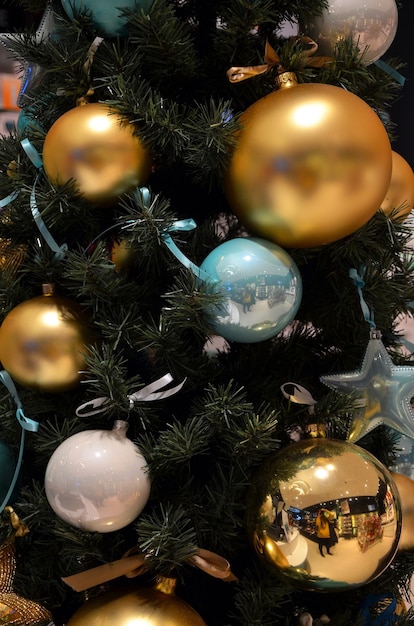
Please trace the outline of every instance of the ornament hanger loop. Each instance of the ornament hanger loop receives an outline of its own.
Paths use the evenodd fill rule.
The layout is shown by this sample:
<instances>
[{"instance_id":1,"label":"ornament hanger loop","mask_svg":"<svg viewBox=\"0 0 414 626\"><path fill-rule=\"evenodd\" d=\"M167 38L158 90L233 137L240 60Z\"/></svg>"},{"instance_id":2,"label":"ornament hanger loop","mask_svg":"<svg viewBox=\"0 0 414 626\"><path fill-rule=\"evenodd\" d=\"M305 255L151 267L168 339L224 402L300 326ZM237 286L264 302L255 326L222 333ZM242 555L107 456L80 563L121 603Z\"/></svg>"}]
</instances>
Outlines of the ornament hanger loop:
<instances>
[{"instance_id":1,"label":"ornament hanger loop","mask_svg":"<svg viewBox=\"0 0 414 626\"><path fill-rule=\"evenodd\" d=\"M15 470L10 486L3 500L0 505L0 513L4 509L12 494L16 485L20 472L22 462L25 439L25 431L37 432L39 426L38 422L26 417L23 410L21 401L13 381L12 379L6 370L2 370L0 373L0 380L5 386L14 400L17 406L16 413L16 417L21 427L21 436L19 452Z\"/></svg>"},{"instance_id":2,"label":"ornament hanger loop","mask_svg":"<svg viewBox=\"0 0 414 626\"><path fill-rule=\"evenodd\" d=\"M310 392L305 388L295 383L291 382L283 383L280 388L284 397L294 403L307 405L309 406L308 411L310 415L314 415L314 406L318 403L312 396ZM293 387L293 393L289 393L288 387Z\"/></svg>"},{"instance_id":3,"label":"ornament hanger loop","mask_svg":"<svg viewBox=\"0 0 414 626\"><path fill-rule=\"evenodd\" d=\"M368 306L364 299L362 291L363 287L365 287L365 283L363 279L363 276L365 272L365 267L360 267L359 274L355 268L351 268L349 271L349 277L353 280L354 284L357 288L359 296L361 309L364 316L365 321L367 321L371 327L371 331L375 331L376 327L374 320L374 313Z\"/></svg>"}]
</instances>

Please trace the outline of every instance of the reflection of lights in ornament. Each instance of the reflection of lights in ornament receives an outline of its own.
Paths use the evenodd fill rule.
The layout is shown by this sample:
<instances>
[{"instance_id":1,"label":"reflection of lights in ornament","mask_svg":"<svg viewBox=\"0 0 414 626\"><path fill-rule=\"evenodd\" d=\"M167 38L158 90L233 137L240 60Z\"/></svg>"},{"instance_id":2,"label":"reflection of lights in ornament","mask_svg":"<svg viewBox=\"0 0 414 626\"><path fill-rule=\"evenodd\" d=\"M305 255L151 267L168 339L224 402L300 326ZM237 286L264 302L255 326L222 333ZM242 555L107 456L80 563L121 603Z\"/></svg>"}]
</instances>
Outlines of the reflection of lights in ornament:
<instances>
[{"instance_id":1,"label":"reflection of lights in ornament","mask_svg":"<svg viewBox=\"0 0 414 626\"><path fill-rule=\"evenodd\" d=\"M319 467L318 469L317 467L314 473L315 477L319 479L324 479L328 477L329 473L327 469L325 468Z\"/></svg>"},{"instance_id":2,"label":"reflection of lights in ornament","mask_svg":"<svg viewBox=\"0 0 414 626\"><path fill-rule=\"evenodd\" d=\"M289 491L294 495L296 496L305 495L309 493L310 492L310 488L309 484L304 481L299 480L301 481L295 481L291 483L288 487Z\"/></svg>"},{"instance_id":3,"label":"reflection of lights in ornament","mask_svg":"<svg viewBox=\"0 0 414 626\"><path fill-rule=\"evenodd\" d=\"M314 103L305 104L301 106L296 108L293 112L292 118L295 124L300 127L309 128L320 123L326 113L326 106L322 103L316 102Z\"/></svg>"}]
</instances>

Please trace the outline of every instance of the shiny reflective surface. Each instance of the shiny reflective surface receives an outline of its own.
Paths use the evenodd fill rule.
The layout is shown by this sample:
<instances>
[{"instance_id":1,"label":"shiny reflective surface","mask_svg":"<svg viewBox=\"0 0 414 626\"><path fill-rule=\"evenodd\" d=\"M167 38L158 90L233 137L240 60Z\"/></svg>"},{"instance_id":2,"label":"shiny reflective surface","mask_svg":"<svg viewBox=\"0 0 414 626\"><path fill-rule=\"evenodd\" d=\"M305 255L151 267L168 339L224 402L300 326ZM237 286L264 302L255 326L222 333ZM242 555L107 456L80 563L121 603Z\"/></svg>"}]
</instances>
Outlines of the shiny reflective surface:
<instances>
[{"instance_id":1,"label":"shiny reflective surface","mask_svg":"<svg viewBox=\"0 0 414 626\"><path fill-rule=\"evenodd\" d=\"M47 498L51 507L58 516L69 524L81 529L105 533L117 530L132 522L144 508L150 494L150 481L146 469L146 461L135 444L126 437L126 423L118 419L112 431L92 430L81 432L66 439L55 451L49 461L45 476L45 487Z\"/></svg>"},{"instance_id":2,"label":"shiny reflective surface","mask_svg":"<svg viewBox=\"0 0 414 626\"><path fill-rule=\"evenodd\" d=\"M191 606L174 594L172 589L168 587L168 579L162 578L154 588L139 588L138 583L136 589L127 588L104 592L100 596L87 601L68 621L67 626L206 626L205 622Z\"/></svg>"},{"instance_id":3,"label":"shiny reflective surface","mask_svg":"<svg viewBox=\"0 0 414 626\"><path fill-rule=\"evenodd\" d=\"M134 135L134 126L127 123L109 107L98 102L79 106L70 110L56 120L46 135L43 150L43 158L45 171L52 184L59 186L66 184L70 180L74 181L79 192L90 201L105 204L114 200L123 193L145 184L151 169L151 159L138 137Z\"/></svg>"},{"instance_id":4,"label":"shiny reflective surface","mask_svg":"<svg viewBox=\"0 0 414 626\"><path fill-rule=\"evenodd\" d=\"M402 516L402 525L401 534L398 546L398 550L412 550L414 547L414 480L408 476L397 472L392 472L392 476L397 487L401 502Z\"/></svg>"},{"instance_id":5,"label":"shiny reflective surface","mask_svg":"<svg viewBox=\"0 0 414 626\"><path fill-rule=\"evenodd\" d=\"M40 296L21 303L7 315L0 328L0 360L2 365L16 381L25 386L53 393L71 389L81 381L81 370L86 370L85 354L93 340L93 336L87 318L79 305L70 299L57 296Z\"/></svg>"},{"instance_id":6,"label":"shiny reflective surface","mask_svg":"<svg viewBox=\"0 0 414 626\"><path fill-rule=\"evenodd\" d=\"M338 87L321 84L301 84L274 92L256 102L241 117L242 128L226 174L225 192L232 209L249 231L284 247L303 248L322 245L339 239L354 232L369 220L379 208L386 194L391 177L392 160L390 143L384 127L376 113L359 97Z\"/></svg>"},{"instance_id":7,"label":"shiny reflective surface","mask_svg":"<svg viewBox=\"0 0 414 626\"><path fill-rule=\"evenodd\" d=\"M312 22L305 26L306 34L314 39L319 47L318 54L332 56L336 44L345 38L352 37L360 52L364 54L364 62L368 64L378 60L387 50L393 42L398 27L398 12L395 0L365 0L361 2L357 0L330 0L328 8L323 11L322 16L313 18Z\"/></svg>"},{"instance_id":8,"label":"shiny reflective surface","mask_svg":"<svg viewBox=\"0 0 414 626\"><path fill-rule=\"evenodd\" d=\"M247 343L259 342L272 337L285 328L293 319L300 305L302 293L302 284L300 275L295 263L283 249L271 242L254 238L237 238L225 242L212 251L200 266L214 280L218 281L218 289L226 298L225 303L219 307L208 311L209 318L216 333L229 340Z\"/></svg>"},{"instance_id":9,"label":"shiny reflective surface","mask_svg":"<svg viewBox=\"0 0 414 626\"><path fill-rule=\"evenodd\" d=\"M401 515L399 495L390 473L377 459L361 448L349 442L315 439L292 444L267 460L253 480L248 502L247 531L257 553L275 573L306 589L319 591L344 590L363 585L379 576L391 562L397 550L401 529Z\"/></svg>"}]
</instances>

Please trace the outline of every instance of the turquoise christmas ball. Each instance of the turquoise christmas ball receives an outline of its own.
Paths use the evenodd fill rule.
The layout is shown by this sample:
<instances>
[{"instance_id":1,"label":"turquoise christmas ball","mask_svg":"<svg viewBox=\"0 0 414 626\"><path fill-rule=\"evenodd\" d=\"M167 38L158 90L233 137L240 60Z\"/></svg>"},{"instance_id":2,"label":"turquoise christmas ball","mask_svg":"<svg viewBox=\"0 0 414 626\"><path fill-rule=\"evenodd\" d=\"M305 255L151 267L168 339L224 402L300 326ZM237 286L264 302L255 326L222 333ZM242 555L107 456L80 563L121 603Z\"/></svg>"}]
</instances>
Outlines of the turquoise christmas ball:
<instances>
[{"instance_id":1,"label":"turquoise christmas ball","mask_svg":"<svg viewBox=\"0 0 414 626\"><path fill-rule=\"evenodd\" d=\"M62 0L62 5L69 18L73 19L75 14L82 13L90 14L95 27L100 33L110 37L115 37L118 35L125 35L126 17L122 15L122 9L126 9L133 10L137 8L141 8L148 12L152 4L152 0L120 0L117 3L112 0Z\"/></svg>"},{"instance_id":2,"label":"turquoise christmas ball","mask_svg":"<svg viewBox=\"0 0 414 626\"><path fill-rule=\"evenodd\" d=\"M2 503L10 487L14 474L16 466L14 456L9 446L2 440L0 440L0 504ZM6 504L14 502L18 489L18 485L16 485Z\"/></svg>"},{"instance_id":3,"label":"turquoise christmas ball","mask_svg":"<svg viewBox=\"0 0 414 626\"><path fill-rule=\"evenodd\" d=\"M237 238L225 242L212 251L199 267L217 283L217 289L226 299L217 307L209 307L206 313L215 332L228 340L244 343L256 343L273 337L284 329L294 318L300 305L302 294L302 283L299 271L295 263L285 250L272 242L256 238Z\"/></svg>"}]
</instances>

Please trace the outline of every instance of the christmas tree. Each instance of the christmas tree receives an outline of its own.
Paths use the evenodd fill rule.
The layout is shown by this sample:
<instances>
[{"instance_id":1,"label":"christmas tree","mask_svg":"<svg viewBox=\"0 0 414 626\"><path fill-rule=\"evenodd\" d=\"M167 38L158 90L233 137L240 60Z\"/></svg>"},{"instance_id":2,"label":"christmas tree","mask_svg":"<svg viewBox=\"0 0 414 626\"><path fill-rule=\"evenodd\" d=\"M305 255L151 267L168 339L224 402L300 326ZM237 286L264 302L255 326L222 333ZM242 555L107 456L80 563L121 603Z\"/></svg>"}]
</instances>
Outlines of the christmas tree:
<instances>
[{"instance_id":1,"label":"christmas tree","mask_svg":"<svg viewBox=\"0 0 414 626\"><path fill-rule=\"evenodd\" d=\"M412 169L394 148L400 133L391 111L403 88L404 64L388 55L405 3L308 0L247 0L27 1L18 3L28 25L1 38L11 58L22 67L18 124L0 139L1 254L0 405L2 587L0 622L18 624L204 624L219 626L325 623L340 624L409 623L407 604L414 563L410 534L411 464L402 472L401 437L414 438L414 365L400 320L412 312L414 299L412 231L408 217L414 203Z\"/></svg>"}]
</instances>

